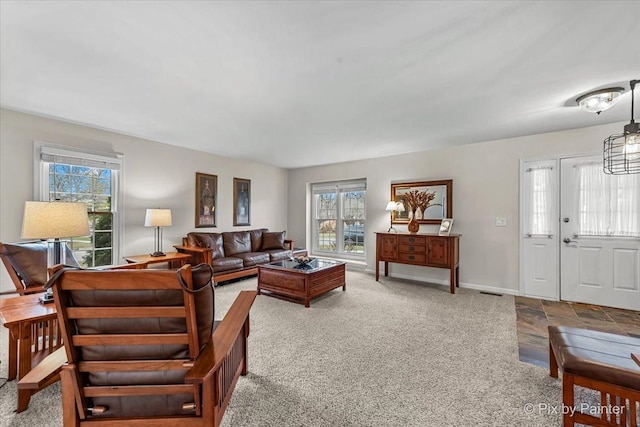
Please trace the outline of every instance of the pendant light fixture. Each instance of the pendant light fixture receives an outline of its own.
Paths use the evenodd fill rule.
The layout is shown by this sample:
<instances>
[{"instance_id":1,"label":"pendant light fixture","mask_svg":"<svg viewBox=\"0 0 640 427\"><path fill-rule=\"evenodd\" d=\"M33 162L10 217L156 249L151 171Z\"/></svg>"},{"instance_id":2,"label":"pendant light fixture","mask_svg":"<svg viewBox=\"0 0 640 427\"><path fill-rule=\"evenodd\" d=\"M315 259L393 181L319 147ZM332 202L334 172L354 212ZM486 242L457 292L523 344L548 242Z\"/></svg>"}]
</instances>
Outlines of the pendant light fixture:
<instances>
[{"instance_id":1,"label":"pendant light fixture","mask_svg":"<svg viewBox=\"0 0 640 427\"><path fill-rule=\"evenodd\" d=\"M640 173L640 124L635 122L634 117L634 93L635 85L640 80L632 80L630 83L632 100L631 101L631 119L630 123L624 126L624 131L622 134L612 135L604 140L604 150L603 154L604 160L604 172L607 174L621 175L626 174L635 174Z\"/></svg>"}]
</instances>

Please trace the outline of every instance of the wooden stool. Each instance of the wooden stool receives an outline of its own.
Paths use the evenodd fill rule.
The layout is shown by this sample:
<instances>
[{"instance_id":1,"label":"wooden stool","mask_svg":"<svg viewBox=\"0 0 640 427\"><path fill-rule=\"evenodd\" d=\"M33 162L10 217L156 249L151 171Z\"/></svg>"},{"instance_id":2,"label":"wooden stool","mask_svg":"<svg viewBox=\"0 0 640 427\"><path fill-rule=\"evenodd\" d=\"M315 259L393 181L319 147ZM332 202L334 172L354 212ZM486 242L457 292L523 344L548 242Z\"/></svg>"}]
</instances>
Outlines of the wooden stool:
<instances>
[{"instance_id":1,"label":"wooden stool","mask_svg":"<svg viewBox=\"0 0 640 427\"><path fill-rule=\"evenodd\" d=\"M572 426L576 423L598 426L615 426L638 427L638 411L637 407L640 403L640 367L632 358L631 354L640 352L640 339L608 333L562 326L549 326L549 340L550 376L558 378L558 368L562 369L563 405L563 426ZM599 406L587 405L574 406L574 384L600 392Z\"/></svg>"}]
</instances>

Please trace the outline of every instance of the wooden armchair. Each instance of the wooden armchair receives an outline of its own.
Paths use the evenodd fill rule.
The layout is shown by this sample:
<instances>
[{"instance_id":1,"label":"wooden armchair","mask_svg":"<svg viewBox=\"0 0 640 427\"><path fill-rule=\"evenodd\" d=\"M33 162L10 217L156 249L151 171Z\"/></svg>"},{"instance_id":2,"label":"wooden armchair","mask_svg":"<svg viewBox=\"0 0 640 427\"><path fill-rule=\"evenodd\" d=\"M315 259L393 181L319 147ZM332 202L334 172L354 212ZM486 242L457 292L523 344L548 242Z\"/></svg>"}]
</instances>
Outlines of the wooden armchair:
<instances>
[{"instance_id":1,"label":"wooden armchair","mask_svg":"<svg viewBox=\"0 0 640 427\"><path fill-rule=\"evenodd\" d=\"M33 242L5 243L0 243L0 257L16 289L16 292L22 295L43 292L43 287L47 280L47 243L42 241L37 241ZM72 265L77 266L71 250L64 244L67 259Z\"/></svg>"},{"instance_id":2,"label":"wooden armchair","mask_svg":"<svg viewBox=\"0 0 640 427\"><path fill-rule=\"evenodd\" d=\"M68 361L61 369L64 426L215 426L219 425L239 376L247 374L247 338L249 334L249 312L256 295L255 291L242 291L221 322L213 322L213 287L206 284L199 288L194 283L202 282L201 273L187 265L177 271L163 270L110 270L102 271L66 270L59 275L53 286L55 301Z\"/></svg>"}]
</instances>

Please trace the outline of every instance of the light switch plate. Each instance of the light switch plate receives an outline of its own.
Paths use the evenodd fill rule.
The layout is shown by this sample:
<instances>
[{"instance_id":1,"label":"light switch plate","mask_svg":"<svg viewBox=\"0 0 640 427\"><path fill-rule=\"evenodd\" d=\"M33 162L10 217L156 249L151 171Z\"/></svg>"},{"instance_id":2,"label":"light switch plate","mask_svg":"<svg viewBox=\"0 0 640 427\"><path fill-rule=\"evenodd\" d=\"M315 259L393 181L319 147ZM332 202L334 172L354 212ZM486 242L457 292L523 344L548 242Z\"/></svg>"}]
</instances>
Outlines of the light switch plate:
<instances>
[{"instance_id":1,"label":"light switch plate","mask_svg":"<svg viewBox=\"0 0 640 427\"><path fill-rule=\"evenodd\" d=\"M507 218L503 217L496 217L495 222L495 226L498 227L506 227L507 225Z\"/></svg>"}]
</instances>

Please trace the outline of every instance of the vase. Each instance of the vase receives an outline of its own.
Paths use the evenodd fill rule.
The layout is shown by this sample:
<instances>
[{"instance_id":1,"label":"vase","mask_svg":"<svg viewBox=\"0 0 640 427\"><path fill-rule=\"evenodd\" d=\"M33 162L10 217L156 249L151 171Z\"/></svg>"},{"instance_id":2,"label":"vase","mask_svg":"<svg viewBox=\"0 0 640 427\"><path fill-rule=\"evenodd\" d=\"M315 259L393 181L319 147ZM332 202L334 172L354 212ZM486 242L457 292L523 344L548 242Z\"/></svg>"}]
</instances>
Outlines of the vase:
<instances>
[{"instance_id":1,"label":"vase","mask_svg":"<svg viewBox=\"0 0 640 427\"><path fill-rule=\"evenodd\" d=\"M412 215L410 220L408 224L408 229L409 233L416 234L419 230L419 224L417 219L416 218L416 212L412 210Z\"/></svg>"}]
</instances>

